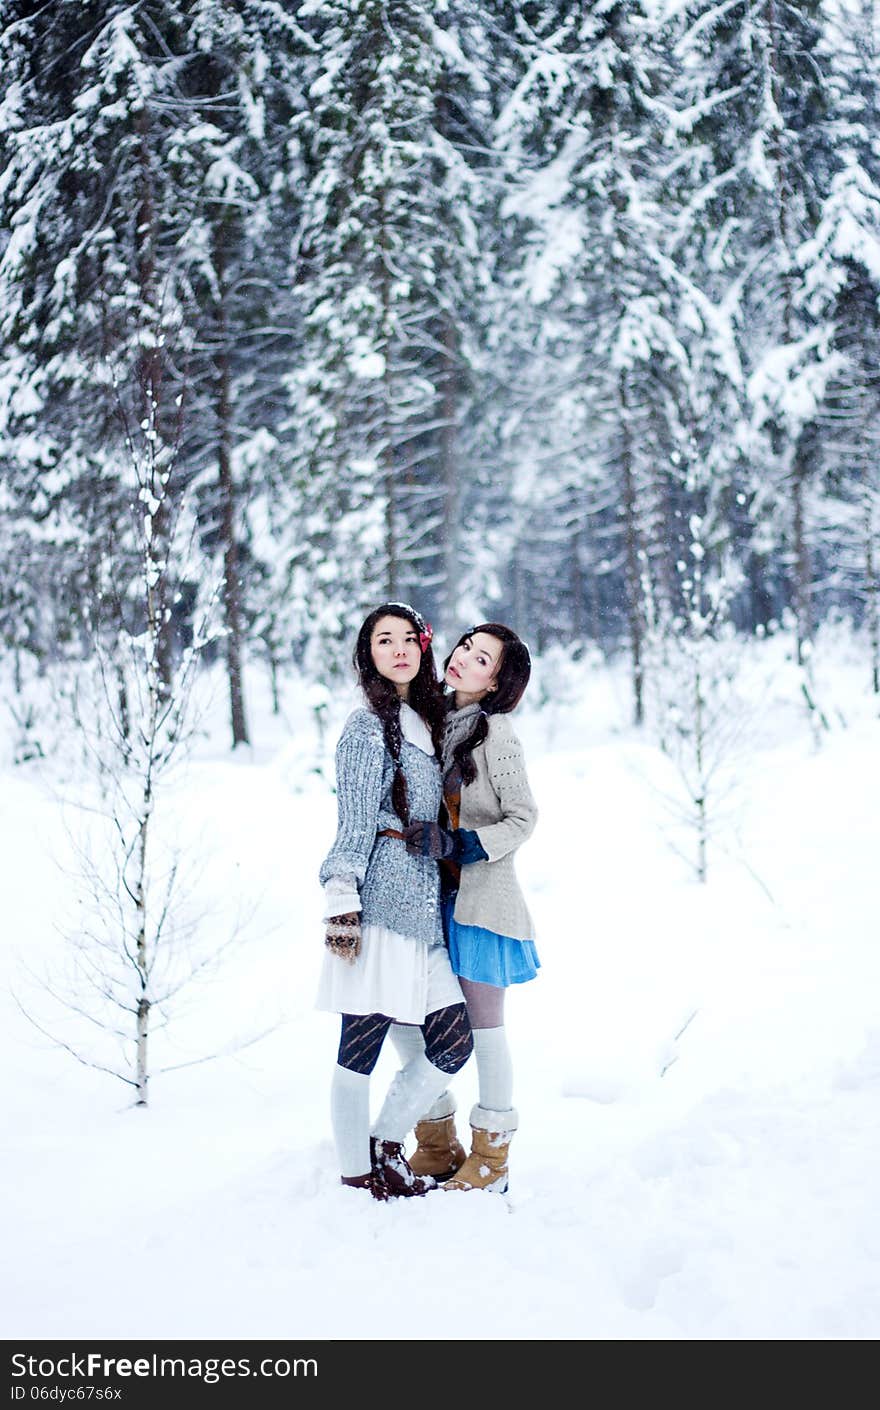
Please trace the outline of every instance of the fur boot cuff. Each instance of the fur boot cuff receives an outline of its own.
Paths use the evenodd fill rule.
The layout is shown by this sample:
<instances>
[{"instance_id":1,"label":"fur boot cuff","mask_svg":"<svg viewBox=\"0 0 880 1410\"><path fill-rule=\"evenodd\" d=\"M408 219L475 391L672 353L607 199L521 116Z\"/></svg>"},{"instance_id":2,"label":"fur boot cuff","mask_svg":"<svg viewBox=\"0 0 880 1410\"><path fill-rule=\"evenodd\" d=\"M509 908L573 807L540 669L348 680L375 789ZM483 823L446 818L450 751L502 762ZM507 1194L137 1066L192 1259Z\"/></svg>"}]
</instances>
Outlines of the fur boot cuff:
<instances>
[{"instance_id":1,"label":"fur boot cuff","mask_svg":"<svg viewBox=\"0 0 880 1410\"><path fill-rule=\"evenodd\" d=\"M518 1111L514 1108L504 1111L490 1110L475 1103L470 1114L470 1125L474 1128L484 1130L493 1133L517 1131L518 1126Z\"/></svg>"}]
</instances>

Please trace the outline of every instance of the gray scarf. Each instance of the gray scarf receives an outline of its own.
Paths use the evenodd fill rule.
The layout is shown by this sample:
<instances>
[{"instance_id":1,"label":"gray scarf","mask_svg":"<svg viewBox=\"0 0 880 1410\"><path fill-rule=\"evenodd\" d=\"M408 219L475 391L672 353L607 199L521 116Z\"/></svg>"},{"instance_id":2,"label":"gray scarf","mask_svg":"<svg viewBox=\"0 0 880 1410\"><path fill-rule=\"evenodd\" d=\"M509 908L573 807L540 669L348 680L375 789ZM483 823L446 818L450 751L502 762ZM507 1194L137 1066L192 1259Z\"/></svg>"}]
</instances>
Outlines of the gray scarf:
<instances>
[{"instance_id":1,"label":"gray scarf","mask_svg":"<svg viewBox=\"0 0 880 1410\"><path fill-rule=\"evenodd\" d=\"M482 708L480 702L474 702L457 710L452 709L446 719L443 732L441 762L444 777L452 765L454 751L460 743L470 737L477 723Z\"/></svg>"}]
</instances>

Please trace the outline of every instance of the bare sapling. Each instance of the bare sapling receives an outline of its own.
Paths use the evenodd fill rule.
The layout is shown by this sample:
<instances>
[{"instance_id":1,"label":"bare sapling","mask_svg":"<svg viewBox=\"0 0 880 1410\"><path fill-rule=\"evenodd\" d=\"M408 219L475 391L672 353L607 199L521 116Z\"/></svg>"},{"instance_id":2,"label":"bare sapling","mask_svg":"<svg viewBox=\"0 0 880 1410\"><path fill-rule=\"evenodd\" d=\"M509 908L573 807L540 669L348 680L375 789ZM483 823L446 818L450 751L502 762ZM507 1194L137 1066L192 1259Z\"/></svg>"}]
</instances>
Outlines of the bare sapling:
<instances>
[{"instance_id":1,"label":"bare sapling","mask_svg":"<svg viewBox=\"0 0 880 1410\"><path fill-rule=\"evenodd\" d=\"M750 712L738 687L744 649L729 620L727 608L738 582L735 569L727 565L709 579L704 571L706 553L704 520L694 513L689 519L690 537L688 559L679 561L681 610L655 610L647 635L652 724L661 748L675 766L679 787L664 799L677 824L691 835L693 845L687 855L698 881L705 882L708 878L710 843L728 822L736 784L735 764L745 741Z\"/></svg>"},{"instance_id":2,"label":"bare sapling","mask_svg":"<svg viewBox=\"0 0 880 1410\"><path fill-rule=\"evenodd\" d=\"M221 1055L219 1050L155 1066L154 1039L183 1009L183 992L214 973L223 954L242 936L240 918L219 936L191 852L177 834L176 805L196 725L194 687L202 653L211 637L219 588L202 595L182 645L172 633L176 585L188 577L196 530L183 489L176 482L176 447L161 440L156 399L151 395L137 436L129 434L131 543L104 567L103 600L91 609L92 641L72 698L77 740L85 762L73 804L77 825L68 829L72 841L71 890L76 913L64 915L62 956L39 980L39 993L52 1002L49 1019L43 1003L18 1003L42 1033L82 1063L112 1075L133 1088L135 1105L145 1107L154 1073ZM222 1051L238 1051L263 1033L222 1045Z\"/></svg>"}]
</instances>

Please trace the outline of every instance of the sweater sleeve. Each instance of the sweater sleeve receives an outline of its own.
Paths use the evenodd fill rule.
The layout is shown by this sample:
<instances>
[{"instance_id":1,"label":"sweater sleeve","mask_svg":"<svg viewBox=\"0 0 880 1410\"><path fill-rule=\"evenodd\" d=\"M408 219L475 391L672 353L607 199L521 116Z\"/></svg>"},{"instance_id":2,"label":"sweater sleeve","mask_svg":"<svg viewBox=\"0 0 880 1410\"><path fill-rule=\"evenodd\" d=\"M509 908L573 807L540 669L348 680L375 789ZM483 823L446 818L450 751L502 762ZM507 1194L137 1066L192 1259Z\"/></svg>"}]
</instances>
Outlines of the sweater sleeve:
<instances>
[{"instance_id":1,"label":"sweater sleeve","mask_svg":"<svg viewBox=\"0 0 880 1410\"><path fill-rule=\"evenodd\" d=\"M360 912L362 908L356 878L350 874L339 873L330 875L324 885L324 912L323 919L327 920L340 915Z\"/></svg>"},{"instance_id":2,"label":"sweater sleeve","mask_svg":"<svg viewBox=\"0 0 880 1410\"><path fill-rule=\"evenodd\" d=\"M319 880L323 886L331 876L353 878L358 884L362 883L375 841L383 784L385 748L380 721L367 710L360 710L351 716L344 729L336 750L336 774L338 822L336 838L320 869Z\"/></svg>"},{"instance_id":3,"label":"sweater sleeve","mask_svg":"<svg viewBox=\"0 0 880 1410\"><path fill-rule=\"evenodd\" d=\"M537 822L537 807L528 782L522 745L505 716L497 716L494 720L486 740L486 758L490 781L499 799L502 817L498 822L478 827L477 834L490 862L495 861L518 848L531 834Z\"/></svg>"}]
</instances>

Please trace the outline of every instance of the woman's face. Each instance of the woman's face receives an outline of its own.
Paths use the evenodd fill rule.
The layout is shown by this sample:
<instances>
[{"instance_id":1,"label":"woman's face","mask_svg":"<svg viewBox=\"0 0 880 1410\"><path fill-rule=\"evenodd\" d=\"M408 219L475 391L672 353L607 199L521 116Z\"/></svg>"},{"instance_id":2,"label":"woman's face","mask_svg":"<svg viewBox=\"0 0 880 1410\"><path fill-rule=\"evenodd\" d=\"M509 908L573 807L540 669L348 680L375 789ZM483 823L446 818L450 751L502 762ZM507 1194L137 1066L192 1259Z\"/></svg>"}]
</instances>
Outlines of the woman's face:
<instances>
[{"instance_id":1,"label":"woman's face","mask_svg":"<svg viewBox=\"0 0 880 1410\"><path fill-rule=\"evenodd\" d=\"M372 660L380 676L394 683L403 700L407 698L410 683L418 673L422 656L418 633L413 625L403 618L389 615L380 618L373 628L370 642Z\"/></svg>"},{"instance_id":2,"label":"woman's face","mask_svg":"<svg viewBox=\"0 0 880 1410\"><path fill-rule=\"evenodd\" d=\"M477 632L454 649L445 672L444 681L455 691L457 704L461 706L481 699L495 688L495 683L503 652L503 643L489 633Z\"/></svg>"}]
</instances>

